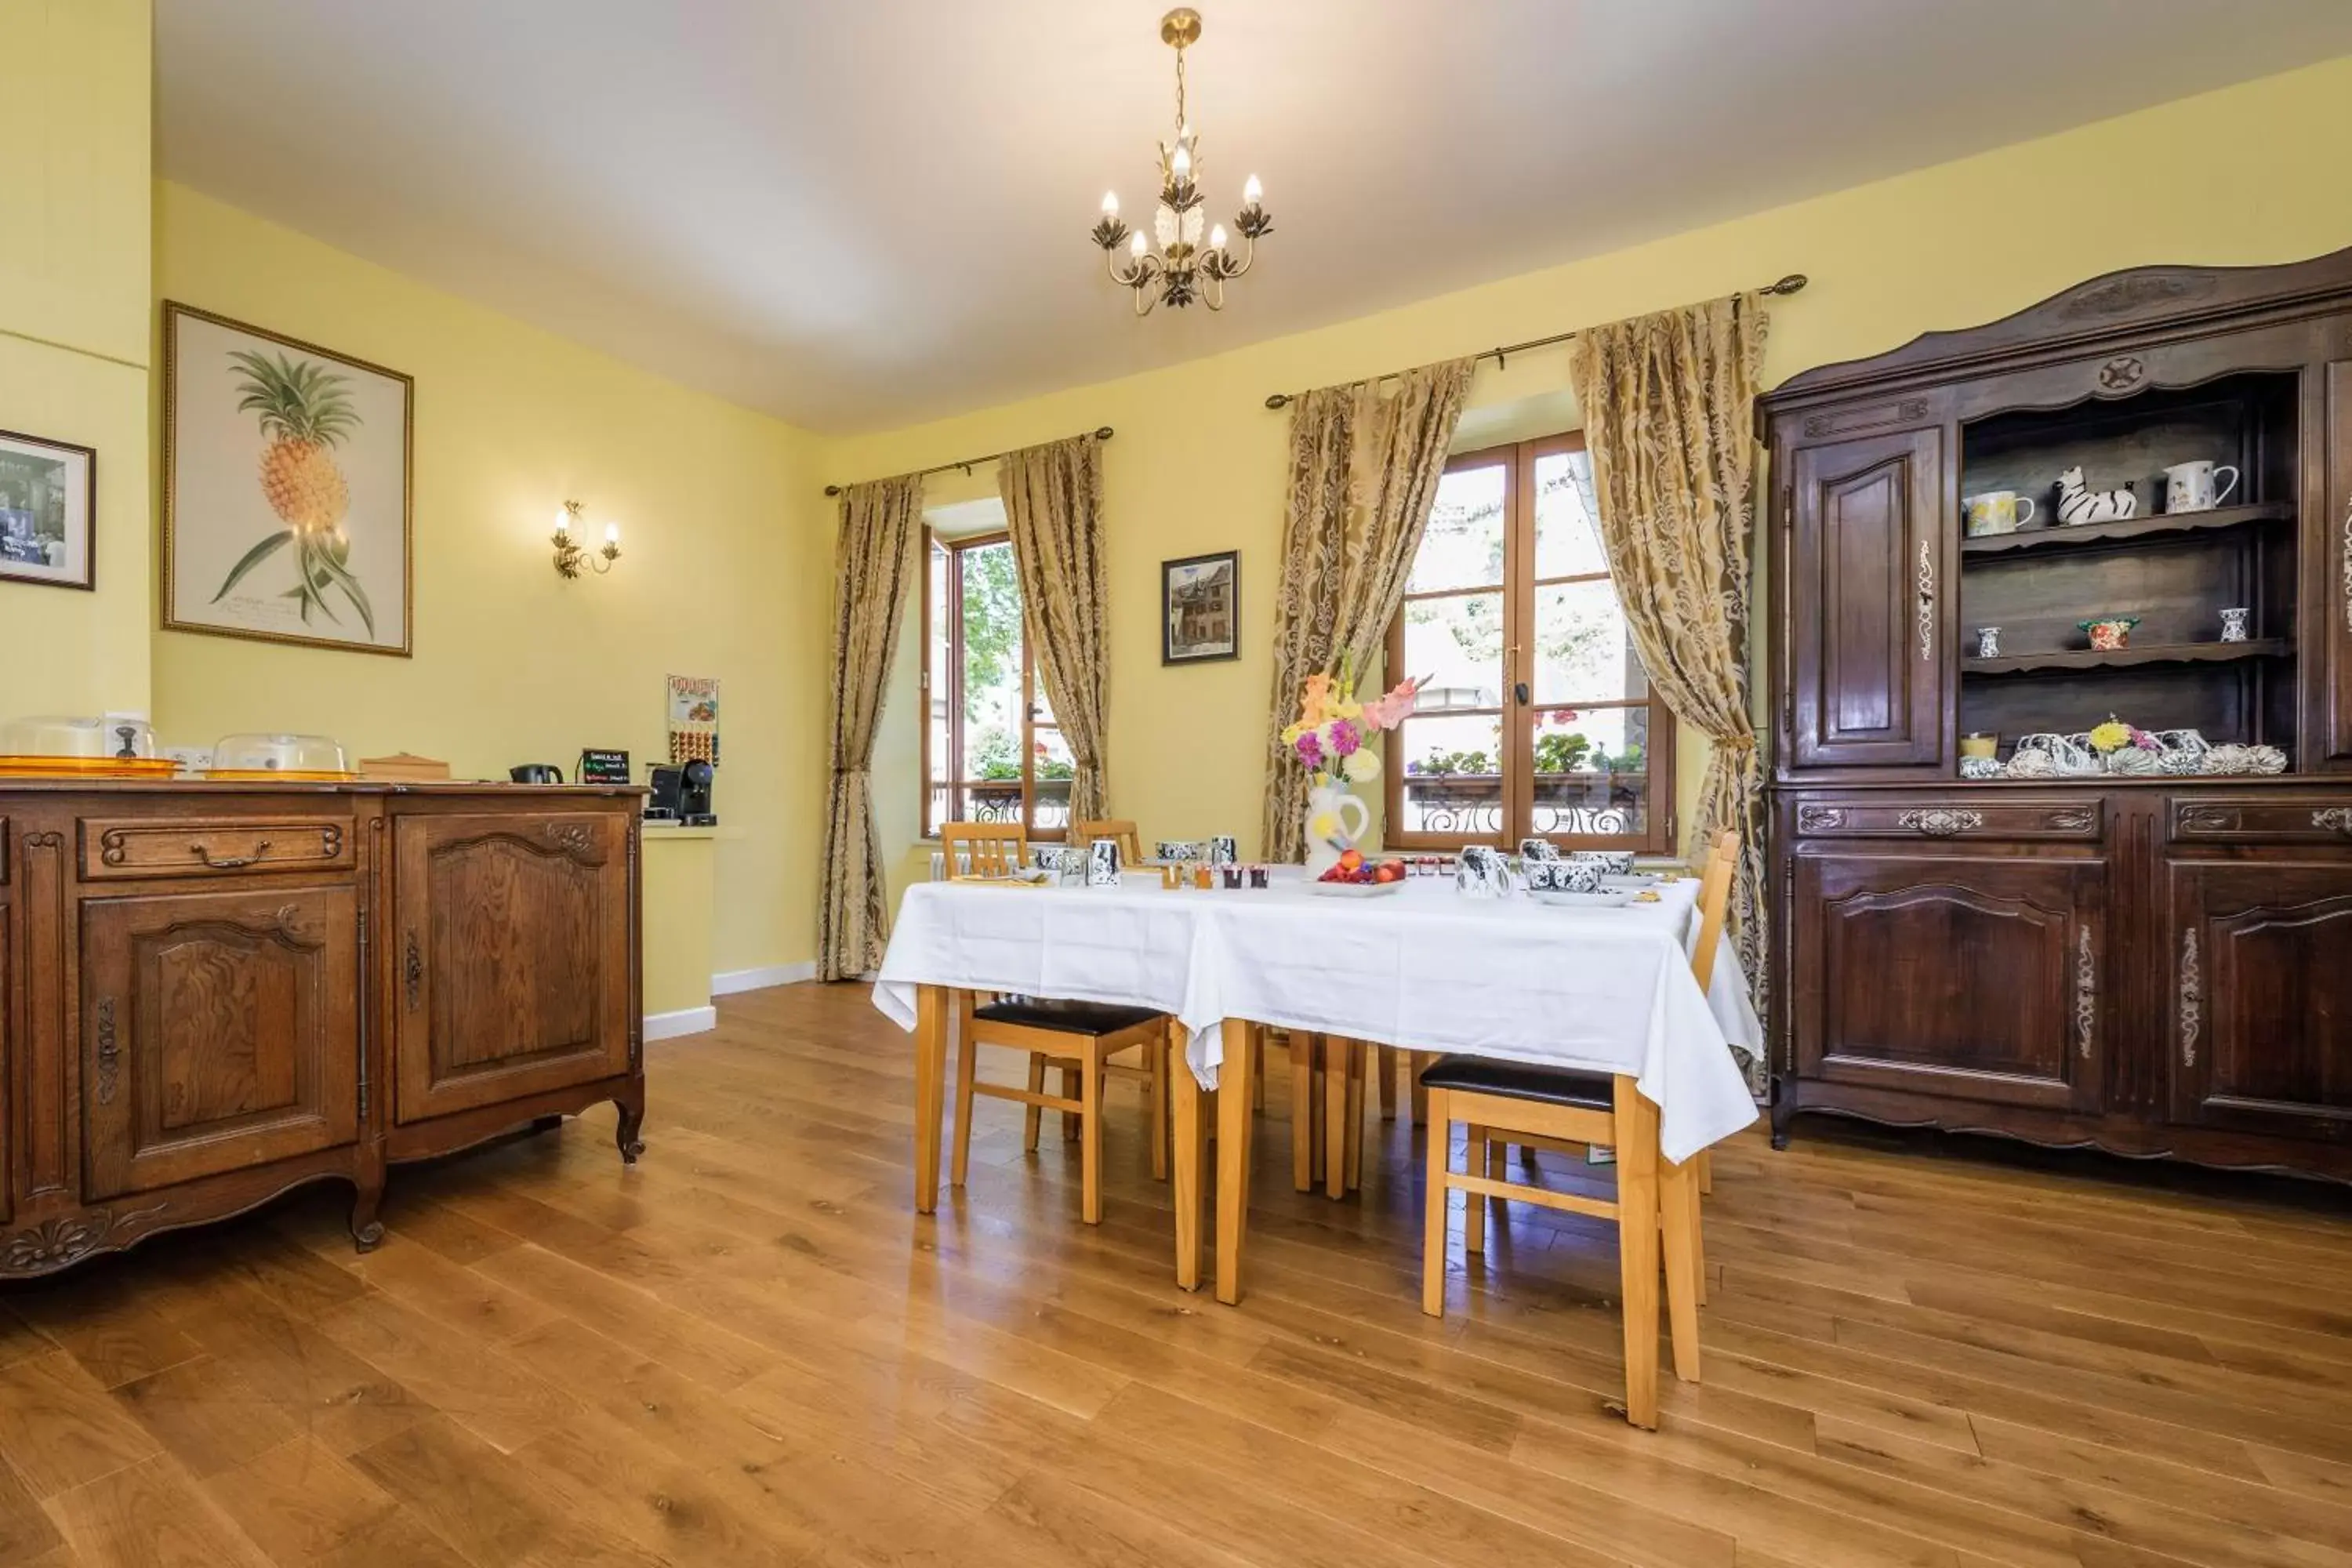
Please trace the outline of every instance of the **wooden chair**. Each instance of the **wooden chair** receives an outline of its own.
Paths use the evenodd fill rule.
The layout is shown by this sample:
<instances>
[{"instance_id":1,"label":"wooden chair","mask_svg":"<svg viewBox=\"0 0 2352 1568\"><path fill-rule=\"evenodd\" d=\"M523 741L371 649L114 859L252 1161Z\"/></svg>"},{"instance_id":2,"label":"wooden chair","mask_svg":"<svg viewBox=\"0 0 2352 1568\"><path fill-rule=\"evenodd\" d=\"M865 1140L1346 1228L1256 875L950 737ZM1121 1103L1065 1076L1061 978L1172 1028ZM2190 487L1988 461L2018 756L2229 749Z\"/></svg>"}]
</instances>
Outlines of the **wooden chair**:
<instances>
[{"instance_id":1,"label":"wooden chair","mask_svg":"<svg viewBox=\"0 0 2352 1568\"><path fill-rule=\"evenodd\" d=\"M1656 1334L1658 1274L1662 1239L1675 1375L1694 1383L1700 1377L1697 1312L1702 1268L1696 1160L1676 1166L1658 1154L1658 1109L1640 1094L1632 1077L1533 1067L1477 1057L1448 1055L1422 1073L1429 1121L1423 1309L1429 1316L1444 1316L1448 1194L1465 1193L1465 1253L1484 1251L1486 1199L1517 1200L1613 1220L1619 1232L1628 1420L1643 1428L1657 1425ZM1614 1202L1510 1182L1501 1155L1507 1142L1537 1146L1606 1144L1616 1150L1617 1193ZM1692 957L1694 975L1711 974L1738 852L1738 835L1727 832L1717 838L1702 886L1699 930ZM1451 1167L1451 1130L1456 1120L1467 1123L1466 1173L1458 1174Z\"/></svg>"},{"instance_id":2,"label":"wooden chair","mask_svg":"<svg viewBox=\"0 0 2352 1568\"><path fill-rule=\"evenodd\" d=\"M1132 868L1144 863L1138 824L1130 819L1104 819L1093 821L1074 821L1069 825L1067 843L1082 849L1097 838L1113 838L1119 843L1122 866Z\"/></svg>"},{"instance_id":3,"label":"wooden chair","mask_svg":"<svg viewBox=\"0 0 2352 1568\"><path fill-rule=\"evenodd\" d=\"M940 833L945 877L951 881L1003 879L1026 868L1027 854L1026 830L1022 825L954 821L941 824ZM966 868L959 869L960 857Z\"/></svg>"},{"instance_id":4,"label":"wooden chair","mask_svg":"<svg viewBox=\"0 0 2352 1568\"><path fill-rule=\"evenodd\" d=\"M1139 1047L1152 1085L1152 1148L1155 1176L1165 1180L1168 1152L1166 1078L1172 1026L1169 1017L1145 1007L1006 996L981 1005L971 992L960 992L958 1005L959 1066L950 1184L961 1188L968 1174L973 1100L982 1095L1027 1105L1026 1147L1034 1152L1038 1142L1038 1116L1043 1110L1060 1110L1082 1146L1082 1219L1097 1225L1101 1216L1102 1087L1111 1055ZM978 1048L985 1045L1029 1053L1028 1087L1021 1089L978 1080L975 1071ZM1062 1095L1044 1093L1044 1072L1048 1060L1063 1061Z\"/></svg>"}]
</instances>

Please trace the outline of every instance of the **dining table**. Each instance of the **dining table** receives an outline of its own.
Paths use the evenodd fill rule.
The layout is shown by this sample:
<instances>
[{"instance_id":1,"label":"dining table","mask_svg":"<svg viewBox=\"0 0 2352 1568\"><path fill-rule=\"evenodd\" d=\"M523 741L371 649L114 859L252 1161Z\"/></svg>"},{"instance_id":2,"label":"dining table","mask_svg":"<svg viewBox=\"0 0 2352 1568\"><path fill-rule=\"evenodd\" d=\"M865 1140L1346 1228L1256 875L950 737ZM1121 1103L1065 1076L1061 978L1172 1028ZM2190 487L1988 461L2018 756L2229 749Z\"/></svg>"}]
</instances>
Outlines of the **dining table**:
<instances>
[{"instance_id":1,"label":"dining table","mask_svg":"<svg viewBox=\"0 0 2352 1568\"><path fill-rule=\"evenodd\" d=\"M1763 1032L1735 956L1725 943L1703 994L1690 966L1699 879L1688 874L1636 884L1654 896L1622 903L1543 901L1521 889L1487 897L1458 890L1452 877L1411 877L1375 894L1335 894L1295 868L1276 868L1265 888L1169 888L1156 870L1128 870L1115 885L955 879L916 882L906 889L872 994L877 1007L916 1037L916 1208L937 1209L948 1035L958 990L1145 1006L1178 1020L1190 1071L1171 1073L1177 1281L1198 1288L1203 1153L1201 1095L1224 1078L1247 1085L1260 1025L1427 1052L1462 1053L1631 1078L1655 1114L1657 1153L1676 1167L1756 1121L1758 1109L1734 1053L1759 1053ZM1249 1176L1251 1096L1242 1091L1216 1096L1215 1296L1227 1305L1239 1301Z\"/></svg>"}]
</instances>

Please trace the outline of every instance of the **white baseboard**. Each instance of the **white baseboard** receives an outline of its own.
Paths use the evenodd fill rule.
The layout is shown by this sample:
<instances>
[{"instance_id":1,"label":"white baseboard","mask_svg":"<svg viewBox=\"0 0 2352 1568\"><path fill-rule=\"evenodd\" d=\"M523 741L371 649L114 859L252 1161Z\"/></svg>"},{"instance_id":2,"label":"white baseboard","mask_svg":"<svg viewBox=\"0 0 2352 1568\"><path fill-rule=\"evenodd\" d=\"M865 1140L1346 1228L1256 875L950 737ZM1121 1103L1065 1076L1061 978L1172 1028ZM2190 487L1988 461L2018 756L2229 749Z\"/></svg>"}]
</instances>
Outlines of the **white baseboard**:
<instances>
[{"instance_id":1,"label":"white baseboard","mask_svg":"<svg viewBox=\"0 0 2352 1568\"><path fill-rule=\"evenodd\" d=\"M663 1013L646 1015L643 1021L643 1038L648 1042L710 1031L716 1027L718 1015L714 1006L705 1005Z\"/></svg>"},{"instance_id":2,"label":"white baseboard","mask_svg":"<svg viewBox=\"0 0 2352 1568\"><path fill-rule=\"evenodd\" d=\"M711 995L717 996L810 981L815 979L816 966L814 961L774 965L712 974Z\"/></svg>"}]
</instances>

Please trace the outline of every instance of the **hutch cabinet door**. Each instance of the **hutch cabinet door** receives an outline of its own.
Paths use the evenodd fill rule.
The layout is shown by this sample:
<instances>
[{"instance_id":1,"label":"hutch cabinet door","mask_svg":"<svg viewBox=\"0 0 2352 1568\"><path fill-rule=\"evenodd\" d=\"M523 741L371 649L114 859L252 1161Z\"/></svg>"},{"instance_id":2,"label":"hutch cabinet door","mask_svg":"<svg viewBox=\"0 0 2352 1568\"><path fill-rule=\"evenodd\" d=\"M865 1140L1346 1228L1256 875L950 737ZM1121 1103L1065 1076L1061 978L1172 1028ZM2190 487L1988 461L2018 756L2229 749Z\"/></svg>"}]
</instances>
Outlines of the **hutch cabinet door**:
<instances>
[{"instance_id":1,"label":"hutch cabinet door","mask_svg":"<svg viewBox=\"0 0 2352 1568\"><path fill-rule=\"evenodd\" d=\"M2222 861L2174 859L2167 867L2169 921L2167 1006L2173 1120L2252 1131L2352 1140L2352 862L2291 858Z\"/></svg>"},{"instance_id":2,"label":"hutch cabinet door","mask_svg":"<svg viewBox=\"0 0 2352 1568\"><path fill-rule=\"evenodd\" d=\"M15 1184L11 1130L13 1115L12 1094L16 1063L12 1029L16 978L12 921L12 892L9 881L9 844L7 818L0 816L0 1223L12 1217L12 1194Z\"/></svg>"},{"instance_id":3,"label":"hutch cabinet door","mask_svg":"<svg viewBox=\"0 0 2352 1568\"><path fill-rule=\"evenodd\" d=\"M358 900L354 888L166 894L86 900L81 906L81 1090L85 1199L96 1201L352 1143L358 1136Z\"/></svg>"},{"instance_id":4,"label":"hutch cabinet door","mask_svg":"<svg viewBox=\"0 0 2352 1568\"><path fill-rule=\"evenodd\" d=\"M1943 761L1945 671L1958 667L1947 640L1947 571L1941 515L1945 481L1942 430L1927 428L1800 448L1791 460L1790 580L1781 589L1790 605L1793 766L1801 767L1935 765Z\"/></svg>"},{"instance_id":5,"label":"hutch cabinet door","mask_svg":"<svg viewBox=\"0 0 2352 1568\"><path fill-rule=\"evenodd\" d=\"M2082 1111L2099 1110L2113 1026L2105 951L2106 864L2104 860L1934 857L1894 850L1797 856L1792 948L1794 1050L1801 1078L1978 1101Z\"/></svg>"},{"instance_id":6,"label":"hutch cabinet door","mask_svg":"<svg viewBox=\"0 0 2352 1568\"><path fill-rule=\"evenodd\" d=\"M2317 681L2317 701L2323 706L2326 759L2338 763L2352 762L2352 361L2337 361L2326 365L2326 445L2325 541L2322 603L2326 618L2322 643L2326 654L2325 680Z\"/></svg>"},{"instance_id":7,"label":"hutch cabinet door","mask_svg":"<svg viewBox=\"0 0 2352 1568\"><path fill-rule=\"evenodd\" d=\"M408 1123L624 1074L629 1069L630 984L627 822L619 814L507 815L411 816L396 818L394 952L397 1121Z\"/></svg>"}]
</instances>

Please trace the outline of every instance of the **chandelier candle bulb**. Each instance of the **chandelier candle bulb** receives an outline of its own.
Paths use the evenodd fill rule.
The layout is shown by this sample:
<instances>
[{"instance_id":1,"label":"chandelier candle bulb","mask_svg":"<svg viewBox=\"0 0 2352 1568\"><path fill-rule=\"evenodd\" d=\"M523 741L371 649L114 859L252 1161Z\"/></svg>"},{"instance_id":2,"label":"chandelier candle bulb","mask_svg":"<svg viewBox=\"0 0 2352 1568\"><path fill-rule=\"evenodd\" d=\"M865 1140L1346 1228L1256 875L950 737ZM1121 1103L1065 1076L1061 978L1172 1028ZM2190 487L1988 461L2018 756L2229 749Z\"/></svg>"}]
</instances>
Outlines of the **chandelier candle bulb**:
<instances>
[{"instance_id":1,"label":"chandelier candle bulb","mask_svg":"<svg viewBox=\"0 0 2352 1568\"><path fill-rule=\"evenodd\" d=\"M1253 173L1245 181L1243 193L1244 204L1255 206L1261 202L1263 194L1260 180Z\"/></svg>"},{"instance_id":2,"label":"chandelier candle bulb","mask_svg":"<svg viewBox=\"0 0 2352 1568\"><path fill-rule=\"evenodd\" d=\"M1222 225L1213 226L1210 238L1211 249L1222 251L1227 247L1227 232Z\"/></svg>"},{"instance_id":3,"label":"chandelier candle bulb","mask_svg":"<svg viewBox=\"0 0 2352 1568\"><path fill-rule=\"evenodd\" d=\"M1101 204L1101 211L1106 217L1114 218L1118 216L1119 209L1118 200L1115 193L1107 193Z\"/></svg>"}]
</instances>

